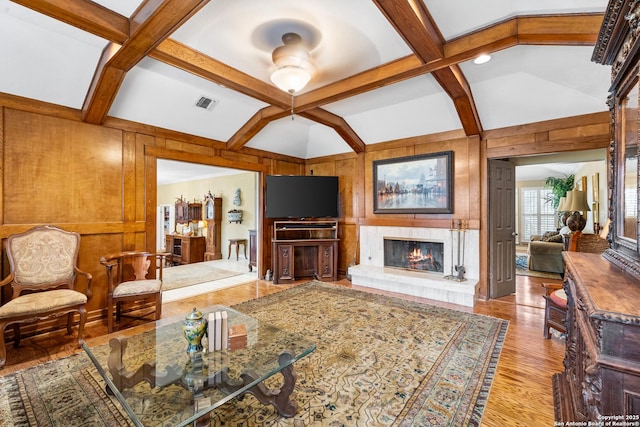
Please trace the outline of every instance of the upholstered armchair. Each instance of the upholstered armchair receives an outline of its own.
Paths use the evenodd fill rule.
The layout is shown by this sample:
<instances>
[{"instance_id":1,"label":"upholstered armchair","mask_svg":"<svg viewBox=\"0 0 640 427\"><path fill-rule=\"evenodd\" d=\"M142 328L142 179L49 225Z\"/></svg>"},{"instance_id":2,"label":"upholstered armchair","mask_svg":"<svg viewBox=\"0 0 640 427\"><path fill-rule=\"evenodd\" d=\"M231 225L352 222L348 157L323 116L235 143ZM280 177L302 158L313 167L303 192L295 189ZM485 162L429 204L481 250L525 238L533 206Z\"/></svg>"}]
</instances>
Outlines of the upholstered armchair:
<instances>
[{"instance_id":1,"label":"upholstered armchair","mask_svg":"<svg viewBox=\"0 0 640 427\"><path fill-rule=\"evenodd\" d=\"M528 267L530 270L556 273L564 273L564 263L562 257L562 252L564 249L563 236L556 234L547 239L542 235L535 235L531 237L528 248Z\"/></svg>"},{"instance_id":2,"label":"upholstered armchair","mask_svg":"<svg viewBox=\"0 0 640 427\"><path fill-rule=\"evenodd\" d=\"M74 314L79 313L78 330L78 347L84 344L83 331L86 318L86 304L91 295L90 287L92 279L91 274L78 269L77 264L80 242L80 234L66 231L53 226L39 226L25 232L8 237L6 244L6 252L10 269L9 275L0 284L0 288L9 284L12 289L11 299L0 307L0 369L4 366L6 359L6 352L4 335L6 326L13 325L14 335L14 346L18 348L20 341L20 324L67 315L67 332L71 334L74 321ZM84 276L85 287L84 291L76 290L76 280L78 275Z\"/></svg>"}]
</instances>

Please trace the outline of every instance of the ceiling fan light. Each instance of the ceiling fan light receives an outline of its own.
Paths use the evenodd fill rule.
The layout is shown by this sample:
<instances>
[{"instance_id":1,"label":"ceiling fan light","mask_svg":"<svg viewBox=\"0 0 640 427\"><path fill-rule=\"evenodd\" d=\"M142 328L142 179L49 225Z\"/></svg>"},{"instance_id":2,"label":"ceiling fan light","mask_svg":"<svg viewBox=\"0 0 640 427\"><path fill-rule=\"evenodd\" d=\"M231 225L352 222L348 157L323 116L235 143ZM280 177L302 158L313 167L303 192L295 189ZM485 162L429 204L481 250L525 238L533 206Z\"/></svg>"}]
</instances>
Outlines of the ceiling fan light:
<instances>
[{"instance_id":1,"label":"ceiling fan light","mask_svg":"<svg viewBox=\"0 0 640 427\"><path fill-rule=\"evenodd\" d=\"M271 80L277 87L286 92L293 94L304 88L311 78L311 73L312 67L309 53L302 44L302 41L299 35L294 33L287 33L282 36L283 45L276 48L272 53L272 59L277 69L271 73Z\"/></svg>"},{"instance_id":2,"label":"ceiling fan light","mask_svg":"<svg viewBox=\"0 0 640 427\"><path fill-rule=\"evenodd\" d=\"M310 81L311 77L310 73L306 70L302 68L294 66L285 66L275 70L271 75L271 80L279 89L292 94L297 92L306 86L306 84Z\"/></svg>"},{"instance_id":3,"label":"ceiling fan light","mask_svg":"<svg viewBox=\"0 0 640 427\"><path fill-rule=\"evenodd\" d=\"M274 64L279 67L288 66L294 66L303 67L308 65L310 57L308 52L300 45L284 45L275 49L272 54L272 59Z\"/></svg>"}]
</instances>

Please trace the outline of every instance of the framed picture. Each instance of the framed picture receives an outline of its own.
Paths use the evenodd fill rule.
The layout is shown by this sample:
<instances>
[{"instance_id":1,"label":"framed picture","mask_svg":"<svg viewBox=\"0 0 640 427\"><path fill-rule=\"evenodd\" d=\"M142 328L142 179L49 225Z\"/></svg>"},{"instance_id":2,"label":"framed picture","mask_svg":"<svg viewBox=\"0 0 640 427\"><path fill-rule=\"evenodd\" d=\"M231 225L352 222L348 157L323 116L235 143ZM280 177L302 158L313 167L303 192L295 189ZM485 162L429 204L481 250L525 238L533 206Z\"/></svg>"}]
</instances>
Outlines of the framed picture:
<instances>
[{"instance_id":1,"label":"framed picture","mask_svg":"<svg viewBox=\"0 0 640 427\"><path fill-rule=\"evenodd\" d=\"M453 213L453 192L452 179L453 151L449 151L422 155L373 161L374 213Z\"/></svg>"}]
</instances>

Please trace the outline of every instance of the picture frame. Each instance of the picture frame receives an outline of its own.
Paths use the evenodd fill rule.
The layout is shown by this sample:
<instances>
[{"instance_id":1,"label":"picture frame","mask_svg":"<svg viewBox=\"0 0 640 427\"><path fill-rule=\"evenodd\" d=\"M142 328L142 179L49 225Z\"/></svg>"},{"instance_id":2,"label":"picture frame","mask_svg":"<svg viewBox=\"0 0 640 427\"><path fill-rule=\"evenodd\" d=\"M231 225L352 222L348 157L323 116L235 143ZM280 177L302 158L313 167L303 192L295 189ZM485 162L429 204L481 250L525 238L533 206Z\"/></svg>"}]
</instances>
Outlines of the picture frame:
<instances>
[{"instance_id":1,"label":"picture frame","mask_svg":"<svg viewBox=\"0 0 640 427\"><path fill-rule=\"evenodd\" d=\"M373 161L373 189L374 213L379 214L412 213L423 213L430 214L453 213L453 151L448 151Z\"/></svg>"}]
</instances>

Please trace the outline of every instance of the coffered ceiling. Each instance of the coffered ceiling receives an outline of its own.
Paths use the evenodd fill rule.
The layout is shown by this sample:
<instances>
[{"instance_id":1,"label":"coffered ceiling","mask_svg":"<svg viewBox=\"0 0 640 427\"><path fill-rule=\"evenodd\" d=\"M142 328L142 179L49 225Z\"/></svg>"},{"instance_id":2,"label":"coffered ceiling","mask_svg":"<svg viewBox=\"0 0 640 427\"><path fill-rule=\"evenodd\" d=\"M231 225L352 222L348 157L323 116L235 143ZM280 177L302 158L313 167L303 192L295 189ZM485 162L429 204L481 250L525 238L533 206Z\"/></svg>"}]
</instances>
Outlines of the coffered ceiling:
<instances>
[{"instance_id":1,"label":"coffered ceiling","mask_svg":"<svg viewBox=\"0 0 640 427\"><path fill-rule=\"evenodd\" d=\"M306 159L333 154L364 151L367 145L413 136L455 130L474 136L487 130L552 119L605 111L610 69L590 61L607 2L603 0L235 0L97 0L0 0L0 92L78 109L87 123L100 124L112 116L225 142L229 149L254 148ZM315 71L309 84L293 98L270 83L270 73L276 68L270 57L285 32L299 33L310 52ZM478 66L471 61L480 53L492 53L492 61ZM202 96L213 100L210 110L194 106Z\"/></svg>"}]
</instances>

